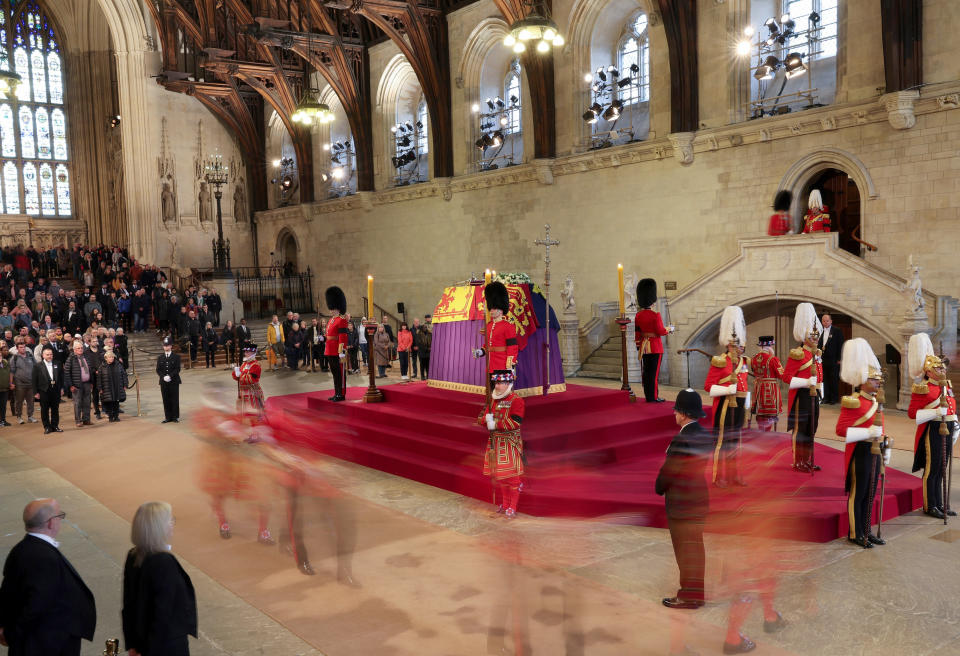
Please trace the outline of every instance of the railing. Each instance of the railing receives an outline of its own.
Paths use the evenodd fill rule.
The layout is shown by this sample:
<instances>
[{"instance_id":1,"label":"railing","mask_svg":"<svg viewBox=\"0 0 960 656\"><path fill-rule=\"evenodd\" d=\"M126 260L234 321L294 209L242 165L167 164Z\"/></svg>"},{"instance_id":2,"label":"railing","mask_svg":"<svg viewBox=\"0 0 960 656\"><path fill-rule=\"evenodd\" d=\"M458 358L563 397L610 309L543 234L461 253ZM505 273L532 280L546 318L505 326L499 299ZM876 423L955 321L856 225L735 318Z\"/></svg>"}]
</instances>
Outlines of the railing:
<instances>
[{"instance_id":1,"label":"railing","mask_svg":"<svg viewBox=\"0 0 960 656\"><path fill-rule=\"evenodd\" d=\"M868 251L875 252L878 250L878 247L872 244L861 239L858 235L860 228L859 224L852 232L851 235L852 239L861 245L866 247Z\"/></svg>"},{"instance_id":2,"label":"railing","mask_svg":"<svg viewBox=\"0 0 960 656\"><path fill-rule=\"evenodd\" d=\"M403 321L374 302L374 308L377 312L376 317L368 317L368 319L374 319L380 322L385 315L393 323L394 333L395 337L399 330L399 326ZM363 310L362 314L365 315L368 307L368 300L366 296L361 297Z\"/></svg>"},{"instance_id":3,"label":"railing","mask_svg":"<svg viewBox=\"0 0 960 656\"><path fill-rule=\"evenodd\" d=\"M276 276L251 275L260 270L250 267L242 271L234 270L238 296L243 303L245 317L252 319L268 318L275 314L280 314L290 311L303 314L312 313L317 310L313 291L313 274L309 272L284 277Z\"/></svg>"}]
</instances>

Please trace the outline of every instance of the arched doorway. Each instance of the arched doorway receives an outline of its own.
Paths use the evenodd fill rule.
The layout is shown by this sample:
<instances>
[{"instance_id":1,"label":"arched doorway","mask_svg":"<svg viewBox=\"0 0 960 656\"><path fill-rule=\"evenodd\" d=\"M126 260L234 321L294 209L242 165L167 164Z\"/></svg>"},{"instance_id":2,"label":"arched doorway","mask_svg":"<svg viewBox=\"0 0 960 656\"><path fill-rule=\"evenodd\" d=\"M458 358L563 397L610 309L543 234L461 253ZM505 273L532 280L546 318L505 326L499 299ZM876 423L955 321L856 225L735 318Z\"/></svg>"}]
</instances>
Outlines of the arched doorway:
<instances>
[{"instance_id":1,"label":"arched doorway","mask_svg":"<svg viewBox=\"0 0 960 656\"><path fill-rule=\"evenodd\" d=\"M285 228L278 236L273 265L280 268L285 274L290 275L299 271L298 262L298 248L297 241L293 233Z\"/></svg>"},{"instance_id":2,"label":"arched doorway","mask_svg":"<svg viewBox=\"0 0 960 656\"><path fill-rule=\"evenodd\" d=\"M814 189L820 190L824 203L828 208L831 218L831 231L839 233L839 248L862 258L862 249L866 247L861 240L861 195L856 183L847 173L840 169L830 168L822 171L805 185L801 197L802 206L805 210L810 192Z\"/></svg>"}]
</instances>

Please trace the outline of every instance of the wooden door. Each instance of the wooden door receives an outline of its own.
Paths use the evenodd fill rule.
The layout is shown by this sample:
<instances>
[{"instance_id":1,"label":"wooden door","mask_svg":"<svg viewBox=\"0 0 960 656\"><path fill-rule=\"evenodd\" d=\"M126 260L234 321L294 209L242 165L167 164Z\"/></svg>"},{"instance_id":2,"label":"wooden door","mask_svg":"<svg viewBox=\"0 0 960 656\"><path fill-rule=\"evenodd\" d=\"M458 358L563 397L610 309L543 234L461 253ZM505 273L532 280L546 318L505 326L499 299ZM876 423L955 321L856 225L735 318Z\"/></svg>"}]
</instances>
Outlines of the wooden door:
<instances>
[{"instance_id":1,"label":"wooden door","mask_svg":"<svg viewBox=\"0 0 960 656\"><path fill-rule=\"evenodd\" d=\"M853 237L860 235L861 202L859 191L855 182L843 171L836 169L827 169L811 184L810 189L819 189L824 202L831 216L831 231L839 233L839 245L841 249L861 257L861 244Z\"/></svg>"}]
</instances>

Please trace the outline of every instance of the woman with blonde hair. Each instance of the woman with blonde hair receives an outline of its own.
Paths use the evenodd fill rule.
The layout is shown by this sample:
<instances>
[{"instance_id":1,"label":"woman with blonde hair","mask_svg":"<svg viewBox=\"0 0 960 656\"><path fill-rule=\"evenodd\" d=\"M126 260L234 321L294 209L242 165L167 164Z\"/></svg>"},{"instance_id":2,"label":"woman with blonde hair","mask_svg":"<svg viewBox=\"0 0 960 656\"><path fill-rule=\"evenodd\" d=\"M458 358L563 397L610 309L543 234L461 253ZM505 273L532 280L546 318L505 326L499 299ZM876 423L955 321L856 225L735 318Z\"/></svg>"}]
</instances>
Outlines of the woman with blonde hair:
<instances>
[{"instance_id":1,"label":"woman with blonde hair","mask_svg":"<svg viewBox=\"0 0 960 656\"><path fill-rule=\"evenodd\" d=\"M122 622L126 647L130 656L189 656L188 634L197 637L197 613L195 593L191 580L172 553L170 544L175 524L170 504L163 502L146 502L139 507L132 522L131 537L134 547L129 551L124 568Z\"/></svg>"}]
</instances>

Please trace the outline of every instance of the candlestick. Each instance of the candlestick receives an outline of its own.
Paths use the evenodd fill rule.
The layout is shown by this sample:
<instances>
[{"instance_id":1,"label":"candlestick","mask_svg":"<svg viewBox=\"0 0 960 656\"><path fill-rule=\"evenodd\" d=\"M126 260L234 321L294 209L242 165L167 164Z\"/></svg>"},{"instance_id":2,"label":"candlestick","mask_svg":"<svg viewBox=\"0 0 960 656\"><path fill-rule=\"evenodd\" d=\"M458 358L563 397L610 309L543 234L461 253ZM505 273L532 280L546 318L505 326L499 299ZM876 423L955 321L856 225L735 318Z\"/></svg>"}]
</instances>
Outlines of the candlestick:
<instances>
[{"instance_id":1,"label":"candlestick","mask_svg":"<svg viewBox=\"0 0 960 656\"><path fill-rule=\"evenodd\" d=\"M372 275L368 275L367 282L367 296L368 302L367 304L368 318L372 320L375 315L374 308L373 291L374 279Z\"/></svg>"},{"instance_id":2,"label":"candlestick","mask_svg":"<svg viewBox=\"0 0 960 656\"><path fill-rule=\"evenodd\" d=\"M489 285L491 281L492 275L492 273L490 269L486 269L484 275L484 283L485 285Z\"/></svg>"},{"instance_id":3,"label":"candlestick","mask_svg":"<svg viewBox=\"0 0 960 656\"><path fill-rule=\"evenodd\" d=\"M618 263L618 288L619 310L619 314L621 317L625 315L624 282L623 265Z\"/></svg>"}]
</instances>

